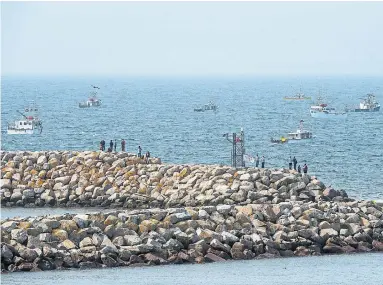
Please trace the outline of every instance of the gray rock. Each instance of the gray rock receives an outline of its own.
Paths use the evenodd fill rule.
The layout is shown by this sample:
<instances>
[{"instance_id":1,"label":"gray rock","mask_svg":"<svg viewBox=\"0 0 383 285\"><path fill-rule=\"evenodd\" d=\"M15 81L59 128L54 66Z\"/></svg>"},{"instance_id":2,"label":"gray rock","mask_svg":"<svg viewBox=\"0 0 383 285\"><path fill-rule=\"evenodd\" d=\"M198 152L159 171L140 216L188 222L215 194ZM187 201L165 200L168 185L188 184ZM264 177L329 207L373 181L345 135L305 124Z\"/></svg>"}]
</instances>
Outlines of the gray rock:
<instances>
[{"instance_id":1,"label":"gray rock","mask_svg":"<svg viewBox=\"0 0 383 285\"><path fill-rule=\"evenodd\" d=\"M141 238L137 235L124 235L124 238L126 245L131 246L137 245L142 243L142 242Z\"/></svg>"},{"instance_id":2,"label":"gray rock","mask_svg":"<svg viewBox=\"0 0 383 285\"><path fill-rule=\"evenodd\" d=\"M11 232L12 239L18 242L19 243L24 244L26 243L28 239L28 235L26 230L22 229L13 229Z\"/></svg>"},{"instance_id":3,"label":"gray rock","mask_svg":"<svg viewBox=\"0 0 383 285\"><path fill-rule=\"evenodd\" d=\"M37 252L33 249L30 249L26 247L22 247L24 248L19 249L19 253L20 257L21 257L28 262L33 262L38 256Z\"/></svg>"},{"instance_id":4,"label":"gray rock","mask_svg":"<svg viewBox=\"0 0 383 285\"><path fill-rule=\"evenodd\" d=\"M1 258L2 262L8 263L8 264L12 262L13 254L12 252L7 245L3 244L5 245L1 245Z\"/></svg>"},{"instance_id":5,"label":"gray rock","mask_svg":"<svg viewBox=\"0 0 383 285\"><path fill-rule=\"evenodd\" d=\"M174 239L170 239L164 244L163 248L167 249L174 252L178 252L180 250L184 248L183 244L177 240Z\"/></svg>"},{"instance_id":6,"label":"gray rock","mask_svg":"<svg viewBox=\"0 0 383 285\"><path fill-rule=\"evenodd\" d=\"M185 213L177 213L169 215L169 219L172 224L175 224L181 221L189 220L191 219L191 215L190 214L186 212L187 213L183 212Z\"/></svg>"},{"instance_id":7,"label":"gray rock","mask_svg":"<svg viewBox=\"0 0 383 285\"><path fill-rule=\"evenodd\" d=\"M244 249L244 245L243 244L239 242L235 242L232 247L231 251L231 255L233 259L244 259L245 257L244 252L243 254Z\"/></svg>"},{"instance_id":8,"label":"gray rock","mask_svg":"<svg viewBox=\"0 0 383 285\"><path fill-rule=\"evenodd\" d=\"M232 207L233 206L227 205L220 205L216 206L216 208L217 212L221 214L226 215L231 211Z\"/></svg>"},{"instance_id":9,"label":"gray rock","mask_svg":"<svg viewBox=\"0 0 383 285\"><path fill-rule=\"evenodd\" d=\"M225 259L216 255L212 253L209 253L205 255L205 259L208 261L217 262L227 261Z\"/></svg>"},{"instance_id":10,"label":"gray rock","mask_svg":"<svg viewBox=\"0 0 383 285\"><path fill-rule=\"evenodd\" d=\"M239 238L232 234L228 232L225 231L221 233L223 242L224 243L231 245L232 244L239 241Z\"/></svg>"},{"instance_id":11,"label":"gray rock","mask_svg":"<svg viewBox=\"0 0 383 285\"><path fill-rule=\"evenodd\" d=\"M223 244L218 240L217 239L213 239L210 243L210 246L215 249L223 251L229 253L230 251L230 247Z\"/></svg>"}]
</instances>

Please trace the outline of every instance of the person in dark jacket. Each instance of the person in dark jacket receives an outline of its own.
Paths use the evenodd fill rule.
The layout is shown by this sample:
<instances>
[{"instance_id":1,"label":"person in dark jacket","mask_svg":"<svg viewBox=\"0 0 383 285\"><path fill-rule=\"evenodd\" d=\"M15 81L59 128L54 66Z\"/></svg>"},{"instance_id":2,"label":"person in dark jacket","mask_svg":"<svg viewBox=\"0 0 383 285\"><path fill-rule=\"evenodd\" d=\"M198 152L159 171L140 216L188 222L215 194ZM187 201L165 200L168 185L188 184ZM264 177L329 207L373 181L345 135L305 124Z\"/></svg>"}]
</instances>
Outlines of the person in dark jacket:
<instances>
[{"instance_id":1,"label":"person in dark jacket","mask_svg":"<svg viewBox=\"0 0 383 285\"><path fill-rule=\"evenodd\" d=\"M145 160L147 164L149 163L150 153L148 150L145 155Z\"/></svg>"},{"instance_id":2,"label":"person in dark jacket","mask_svg":"<svg viewBox=\"0 0 383 285\"><path fill-rule=\"evenodd\" d=\"M304 164L303 169L303 173L307 174L306 173L308 172L308 168L307 164Z\"/></svg>"},{"instance_id":3,"label":"person in dark jacket","mask_svg":"<svg viewBox=\"0 0 383 285\"><path fill-rule=\"evenodd\" d=\"M289 168L291 171L292 167L293 161L290 155L289 162Z\"/></svg>"},{"instance_id":4,"label":"person in dark jacket","mask_svg":"<svg viewBox=\"0 0 383 285\"><path fill-rule=\"evenodd\" d=\"M113 152L113 144L114 146L113 140L110 140L110 148Z\"/></svg>"},{"instance_id":5,"label":"person in dark jacket","mask_svg":"<svg viewBox=\"0 0 383 285\"><path fill-rule=\"evenodd\" d=\"M259 157L257 153L255 160L256 164L256 167L260 166L259 165Z\"/></svg>"},{"instance_id":6,"label":"person in dark jacket","mask_svg":"<svg viewBox=\"0 0 383 285\"><path fill-rule=\"evenodd\" d=\"M298 173L301 173L301 167L302 166L298 165Z\"/></svg>"},{"instance_id":7,"label":"person in dark jacket","mask_svg":"<svg viewBox=\"0 0 383 285\"><path fill-rule=\"evenodd\" d=\"M124 139L122 139L121 144L121 151L124 152L125 152L125 147L126 143Z\"/></svg>"},{"instance_id":8,"label":"person in dark jacket","mask_svg":"<svg viewBox=\"0 0 383 285\"><path fill-rule=\"evenodd\" d=\"M297 162L297 160L295 156L294 155L293 160L294 170L296 170Z\"/></svg>"},{"instance_id":9,"label":"person in dark jacket","mask_svg":"<svg viewBox=\"0 0 383 285\"><path fill-rule=\"evenodd\" d=\"M104 151L105 151L105 140L103 140L100 142L101 146L101 150Z\"/></svg>"},{"instance_id":10,"label":"person in dark jacket","mask_svg":"<svg viewBox=\"0 0 383 285\"><path fill-rule=\"evenodd\" d=\"M141 158L142 156L142 151L141 146L138 146L138 157Z\"/></svg>"}]
</instances>

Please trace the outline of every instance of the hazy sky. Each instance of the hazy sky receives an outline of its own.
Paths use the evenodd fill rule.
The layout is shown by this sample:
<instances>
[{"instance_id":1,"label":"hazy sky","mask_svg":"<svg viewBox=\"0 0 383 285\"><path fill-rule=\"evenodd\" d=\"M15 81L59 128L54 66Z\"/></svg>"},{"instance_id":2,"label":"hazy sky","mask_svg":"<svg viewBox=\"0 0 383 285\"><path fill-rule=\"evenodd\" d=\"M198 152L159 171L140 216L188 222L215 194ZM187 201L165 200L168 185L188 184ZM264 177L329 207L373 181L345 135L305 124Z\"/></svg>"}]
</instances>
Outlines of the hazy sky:
<instances>
[{"instance_id":1,"label":"hazy sky","mask_svg":"<svg viewBox=\"0 0 383 285\"><path fill-rule=\"evenodd\" d=\"M383 75L383 2L183 2L24 2L2 2L1 21L2 47L2 74L26 74L39 75L43 74L90 75L234 75L255 74L259 75L282 74L344 74Z\"/></svg>"}]
</instances>

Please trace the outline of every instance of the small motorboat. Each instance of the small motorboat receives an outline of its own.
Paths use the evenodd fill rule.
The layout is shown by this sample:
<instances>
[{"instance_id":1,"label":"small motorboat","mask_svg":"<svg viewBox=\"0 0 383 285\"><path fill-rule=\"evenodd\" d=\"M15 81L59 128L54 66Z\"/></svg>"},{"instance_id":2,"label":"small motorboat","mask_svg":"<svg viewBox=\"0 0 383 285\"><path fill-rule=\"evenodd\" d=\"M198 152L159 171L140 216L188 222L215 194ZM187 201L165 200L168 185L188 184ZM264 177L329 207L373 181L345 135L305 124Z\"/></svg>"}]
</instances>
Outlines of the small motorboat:
<instances>
[{"instance_id":1,"label":"small motorboat","mask_svg":"<svg viewBox=\"0 0 383 285\"><path fill-rule=\"evenodd\" d=\"M306 96L301 92L298 93L294 96L290 97L286 96L283 98L286 100L311 100L311 97Z\"/></svg>"},{"instance_id":2,"label":"small motorboat","mask_svg":"<svg viewBox=\"0 0 383 285\"><path fill-rule=\"evenodd\" d=\"M94 95L93 97L90 97L87 101L83 103L79 103L79 107L82 108L94 107L98 107L101 106L101 100L97 99Z\"/></svg>"},{"instance_id":3,"label":"small motorboat","mask_svg":"<svg viewBox=\"0 0 383 285\"><path fill-rule=\"evenodd\" d=\"M290 140L294 140L311 139L312 137L312 133L303 129L303 120L300 120L300 124L299 128L296 132L288 133L288 139Z\"/></svg>"},{"instance_id":4,"label":"small motorboat","mask_svg":"<svg viewBox=\"0 0 383 285\"><path fill-rule=\"evenodd\" d=\"M277 139L271 138L271 143L276 143L280 144L287 143L288 141L288 139L283 136L279 139Z\"/></svg>"},{"instance_id":5,"label":"small motorboat","mask_svg":"<svg viewBox=\"0 0 383 285\"><path fill-rule=\"evenodd\" d=\"M79 102L79 107L82 108L96 107L100 107L101 105L101 100L97 98L97 91L93 91L92 93L91 91L91 95L86 102L80 103ZM95 89L100 89L99 87L91 85Z\"/></svg>"},{"instance_id":6,"label":"small motorboat","mask_svg":"<svg viewBox=\"0 0 383 285\"><path fill-rule=\"evenodd\" d=\"M217 105L216 105L212 102L210 101L209 103L204 105L200 107L194 108L194 111L197 112L203 112L213 110L211 111L216 111L218 109Z\"/></svg>"},{"instance_id":7,"label":"small motorboat","mask_svg":"<svg viewBox=\"0 0 383 285\"><path fill-rule=\"evenodd\" d=\"M329 107L327 104L322 102L322 98L320 96L317 100L317 104L310 107L310 113L311 117L316 118L346 118L348 114L344 111L345 112L340 112L336 111L334 107Z\"/></svg>"}]
</instances>

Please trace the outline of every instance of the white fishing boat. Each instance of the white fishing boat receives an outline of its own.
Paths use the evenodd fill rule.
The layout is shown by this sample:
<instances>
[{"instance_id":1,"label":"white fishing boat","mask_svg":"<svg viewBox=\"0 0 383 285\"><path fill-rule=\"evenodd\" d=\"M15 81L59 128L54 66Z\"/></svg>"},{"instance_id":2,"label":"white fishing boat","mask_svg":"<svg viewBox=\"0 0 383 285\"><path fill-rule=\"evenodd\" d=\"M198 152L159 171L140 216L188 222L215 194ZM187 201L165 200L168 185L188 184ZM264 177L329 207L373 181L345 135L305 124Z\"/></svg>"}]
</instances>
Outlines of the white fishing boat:
<instances>
[{"instance_id":1,"label":"white fishing boat","mask_svg":"<svg viewBox=\"0 0 383 285\"><path fill-rule=\"evenodd\" d=\"M38 113L38 108L35 106L31 106L33 107L28 107L24 109L24 113L17 111L18 113L22 115L23 119L16 120L11 123L8 124L7 130L7 134L13 135L14 134L34 134L36 130L37 133L41 133L43 128L42 126L42 122L39 118Z\"/></svg>"},{"instance_id":2,"label":"white fishing boat","mask_svg":"<svg viewBox=\"0 0 383 285\"><path fill-rule=\"evenodd\" d=\"M321 98L318 98L318 103L315 105L310 107L310 115L314 118L344 118L348 117L346 112L340 112L336 111L336 109L332 107L330 107L326 104L321 102Z\"/></svg>"},{"instance_id":3,"label":"white fishing boat","mask_svg":"<svg viewBox=\"0 0 383 285\"><path fill-rule=\"evenodd\" d=\"M375 96L374 94L367 94L367 97L362 99L362 100L359 105L359 108L356 108L353 110L350 111L359 112L376 112L380 110L380 104L376 101Z\"/></svg>"},{"instance_id":4,"label":"white fishing boat","mask_svg":"<svg viewBox=\"0 0 383 285\"><path fill-rule=\"evenodd\" d=\"M312 137L312 133L308 131L303 129L303 120L300 120L300 122L299 129L295 132L288 133L288 137L287 135L288 140L294 140L311 139Z\"/></svg>"},{"instance_id":5,"label":"white fishing boat","mask_svg":"<svg viewBox=\"0 0 383 285\"><path fill-rule=\"evenodd\" d=\"M79 107L82 108L96 107L100 107L101 105L101 100L97 98L97 91L93 90L95 91L91 92L91 95L86 102L80 103L79 102ZM95 89L100 89L99 87L91 85Z\"/></svg>"}]
</instances>

